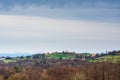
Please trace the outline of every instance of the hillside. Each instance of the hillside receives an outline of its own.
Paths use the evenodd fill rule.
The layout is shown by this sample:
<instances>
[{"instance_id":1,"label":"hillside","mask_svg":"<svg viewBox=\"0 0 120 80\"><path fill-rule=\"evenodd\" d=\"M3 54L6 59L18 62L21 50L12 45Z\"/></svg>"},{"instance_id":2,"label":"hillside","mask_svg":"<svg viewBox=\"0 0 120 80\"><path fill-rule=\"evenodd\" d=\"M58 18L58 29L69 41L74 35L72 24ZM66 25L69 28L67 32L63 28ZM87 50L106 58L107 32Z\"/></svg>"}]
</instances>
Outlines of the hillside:
<instances>
[{"instance_id":1,"label":"hillside","mask_svg":"<svg viewBox=\"0 0 120 80\"><path fill-rule=\"evenodd\" d=\"M69 54L57 53L52 53L54 54L49 54L48 53L47 58L58 59L68 59L75 58L75 55Z\"/></svg>"},{"instance_id":2,"label":"hillside","mask_svg":"<svg viewBox=\"0 0 120 80\"><path fill-rule=\"evenodd\" d=\"M120 61L120 55L108 55L100 57L94 59L90 59L87 61L92 62L107 62L105 61L110 62L116 62Z\"/></svg>"}]
</instances>

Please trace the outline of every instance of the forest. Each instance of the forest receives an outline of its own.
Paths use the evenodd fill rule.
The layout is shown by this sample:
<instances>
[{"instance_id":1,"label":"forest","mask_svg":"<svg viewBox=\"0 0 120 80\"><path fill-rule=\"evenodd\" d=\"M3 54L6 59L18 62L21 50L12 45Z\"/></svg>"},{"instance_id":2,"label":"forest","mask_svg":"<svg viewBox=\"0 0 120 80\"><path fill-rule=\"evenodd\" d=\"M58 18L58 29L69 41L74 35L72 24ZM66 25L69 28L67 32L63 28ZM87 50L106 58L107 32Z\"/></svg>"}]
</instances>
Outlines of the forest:
<instances>
[{"instance_id":1,"label":"forest","mask_svg":"<svg viewBox=\"0 0 120 80\"><path fill-rule=\"evenodd\" d=\"M120 54L119 56L120 50L118 51L113 51L106 53L97 54L94 56L91 55L93 54L85 53L79 54L72 52L62 52L60 53L56 52L51 54L34 54L30 56L26 56L10 57L1 57L0 64L0 80L120 80ZM85 59L85 60L83 59L84 57Z\"/></svg>"},{"instance_id":2,"label":"forest","mask_svg":"<svg viewBox=\"0 0 120 80\"><path fill-rule=\"evenodd\" d=\"M56 59L50 60L42 60L37 59L33 60L25 60L16 62L6 63L0 63L0 80L120 80L120 61L116 62L118 63L108 62L101 62L91 63L82 61L78 59L68 60L54 60Z\"/></svg>"}]
</instances>

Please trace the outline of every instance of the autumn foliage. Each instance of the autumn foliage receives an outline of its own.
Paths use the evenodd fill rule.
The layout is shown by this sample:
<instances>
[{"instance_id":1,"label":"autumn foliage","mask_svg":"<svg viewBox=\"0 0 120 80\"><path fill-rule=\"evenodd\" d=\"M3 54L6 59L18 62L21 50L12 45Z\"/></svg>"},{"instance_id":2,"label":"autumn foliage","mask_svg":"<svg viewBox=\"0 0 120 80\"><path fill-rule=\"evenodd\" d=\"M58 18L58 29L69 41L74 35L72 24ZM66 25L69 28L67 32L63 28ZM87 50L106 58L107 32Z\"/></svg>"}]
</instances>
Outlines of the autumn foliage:
<instances>
[{"instance_id":1,"label":"autumn foliage","mask_svg":"<svg viewBox=\"0 0 120 80\"><path fill-rule=\"evenodd\" d=\"M60 65L60 64L52 66L52 67L43 68L40 66L29 66L31 65L25 66L13 66L13 65L11 66L7 64L6 65L0 64L0 80L120 80L120 64L119 62L117 63L104 62L100 63L88 63L82 64L79 66L63 65L64 64Z\"/></svg>"}]
</instances>

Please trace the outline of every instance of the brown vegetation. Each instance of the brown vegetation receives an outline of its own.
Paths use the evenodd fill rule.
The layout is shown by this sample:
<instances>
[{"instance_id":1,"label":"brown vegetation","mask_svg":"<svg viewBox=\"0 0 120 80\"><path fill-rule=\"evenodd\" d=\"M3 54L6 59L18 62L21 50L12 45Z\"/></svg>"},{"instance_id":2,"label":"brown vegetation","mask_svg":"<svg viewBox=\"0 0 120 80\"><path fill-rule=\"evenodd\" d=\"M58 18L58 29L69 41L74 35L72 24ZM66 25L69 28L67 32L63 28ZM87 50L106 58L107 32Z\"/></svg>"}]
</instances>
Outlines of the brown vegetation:
<instances>
[{"instance_id":1,"label":"brown vegetation","mask_svg":"<svg viewBox=\"0 0 120 80\"><path fill-rule=\"evenodd\" d=\"M67 62L60 64L59 64L49 67L44 68L39 65L35 66L31 65L33 66L29 65L25 66L21 65L18 66L12 65L11 66L7 64L0 64L0 80L120 80L120 63L110 63L106 62L102 63L85 63L78 66L79 65L75 66L72 66L68 64L66 65L65 63ZM13 63L16 64L18 63Z\"/></svg>"}]
</instances>

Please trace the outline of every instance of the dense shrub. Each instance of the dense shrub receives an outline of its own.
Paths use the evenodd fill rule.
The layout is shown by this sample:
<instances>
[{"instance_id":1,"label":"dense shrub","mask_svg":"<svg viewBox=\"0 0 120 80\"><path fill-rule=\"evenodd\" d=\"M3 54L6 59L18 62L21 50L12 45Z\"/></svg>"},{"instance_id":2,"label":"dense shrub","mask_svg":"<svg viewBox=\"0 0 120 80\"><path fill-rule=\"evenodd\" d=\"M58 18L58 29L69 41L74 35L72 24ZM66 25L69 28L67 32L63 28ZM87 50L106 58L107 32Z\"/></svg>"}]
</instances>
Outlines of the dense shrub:
<instances>
[{"instance_id":1,"label":"dense shrub","mask_svg":"<svg viewBox=\"0 0 120 80\"><path fill-rule=\"evenodd\" d=\"M74 66L68 65L70 64L65 64L67 61L64 63L63 61L62 65L60 64L53 65L50 67L47 66L46 68L41 67L41 65L36 66L35 64L35 66L31 65L27 65L27 66L20 65L16 67L15 64L17 63L12 63L12 65L4 64L6 65L0 64L0 80L120 80L120 65L119 61L118 63L107 62L101 63L85 63L78 66L79 65Z\"/></svg>"}]
</instances>

